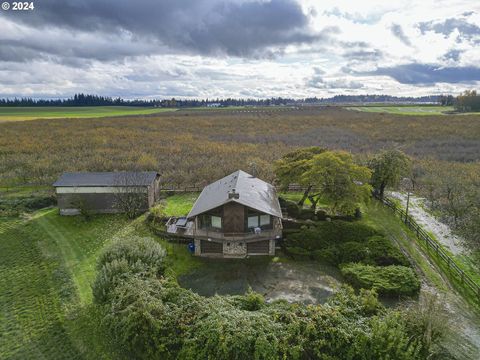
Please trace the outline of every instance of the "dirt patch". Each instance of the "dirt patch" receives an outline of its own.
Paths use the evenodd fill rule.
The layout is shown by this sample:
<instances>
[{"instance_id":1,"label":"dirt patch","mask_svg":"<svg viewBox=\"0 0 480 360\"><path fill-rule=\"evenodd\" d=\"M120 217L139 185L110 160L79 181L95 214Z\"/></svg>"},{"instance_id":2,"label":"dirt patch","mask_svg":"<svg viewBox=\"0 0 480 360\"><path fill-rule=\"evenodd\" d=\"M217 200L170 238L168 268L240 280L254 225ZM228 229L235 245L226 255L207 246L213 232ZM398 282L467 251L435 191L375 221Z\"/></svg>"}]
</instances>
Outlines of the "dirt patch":
<instances>
[{"instance_id":1,"label":"dirt patch","mask_svg":"<svg viewBox=\"0 0 480 360\"><path fill-rule=\"evenodd\" d=\"M279 299L307 304L323 303L342 283L341 273L336 268L314 262L278 262L267 260L252 259L238 260L217 260L209 259L205 265L188 274L181 276L178 280L181 286L189 289L203 296L224 295L235 295L244 294L250 286L255 292L263 294L268 302Z\"/></svg>"}]
</instances>

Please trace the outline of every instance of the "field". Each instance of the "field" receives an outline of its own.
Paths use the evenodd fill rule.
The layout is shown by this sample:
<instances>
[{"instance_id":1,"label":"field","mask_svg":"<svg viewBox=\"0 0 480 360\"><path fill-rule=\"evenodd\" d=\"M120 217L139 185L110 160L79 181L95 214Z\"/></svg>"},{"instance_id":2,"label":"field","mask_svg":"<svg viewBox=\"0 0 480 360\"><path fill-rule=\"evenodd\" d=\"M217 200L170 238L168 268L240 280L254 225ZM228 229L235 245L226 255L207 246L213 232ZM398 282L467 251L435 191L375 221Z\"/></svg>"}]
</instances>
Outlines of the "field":
<instances>
[{"instance_id":1,"label":"field","mask_svg":"<svg viewBox=\"0 0 480 360\"><path fill-rule=\"evenodd\" d=\"M480 115L409 115L355 111L329 107L294 109L250 109L249 113L239 109L208 110L185 110L140 116L86 118L81 121L62 119L39 120L30 122L16 121L0 123L0 197L10 198L23 197L33 194L49 194L51 184L62 171L100 171L130 169L156 169L160 171L163 184L181 187L191 185L202 186L240 168L250 172L254 166L259 176L267 180L274 180L272 163L286 152L298 147L317 145L350 151L361 160L382 148L398 147L416 159L421 166L425 164L459 173L479 174L480 132ZM91 285L97 256L103 247L117 238L134 234L152 236L141 220L130 222L119 216L98 216L87 223L79 218L61 218L54 209L45 209L17 218L0 218L0 358L11 359L52 358L109 358L97 339L95 314L91 314ZM442 291L449 291L449 285L417 247L398 219L382 208L370 207L364 220L381 227L410 254L430 284ZM192 259L183 245L169 244L158 238L167 248L176 273L183 274L202 263ZM182 215L187 213L195 197L192 193L173 196L164 206L166 215Z\"/></svg>"},{"instance_id":2,"label":"field","mask_svg":"<svg viewBox=\"0 0 480 360\"><path fill-rule=\"evenodd\" d=\"M427 115L444 115L450 112L454 111L453 106L446 106L424 105L401 105L397 106L393 105L382 106L378 105L369 105L367 106L357 106L347 107L348 110L368 112L382 113L404 115L414 115L418 116Z\"/></svg>"},{"instance_id":3,"label":"field","mask_svg":"<svg viewBox=\"0 0 480 360\"><path fill-rule=\"evenodd\" d=\"M118 106L86 106L84 107L0 107L0 122L32 120L46 118L52 119L61 118L93 118L132 115L147 115L167 111L173 111L176 109L148 108L140 107Z\"/></svg>"}]
</instances>

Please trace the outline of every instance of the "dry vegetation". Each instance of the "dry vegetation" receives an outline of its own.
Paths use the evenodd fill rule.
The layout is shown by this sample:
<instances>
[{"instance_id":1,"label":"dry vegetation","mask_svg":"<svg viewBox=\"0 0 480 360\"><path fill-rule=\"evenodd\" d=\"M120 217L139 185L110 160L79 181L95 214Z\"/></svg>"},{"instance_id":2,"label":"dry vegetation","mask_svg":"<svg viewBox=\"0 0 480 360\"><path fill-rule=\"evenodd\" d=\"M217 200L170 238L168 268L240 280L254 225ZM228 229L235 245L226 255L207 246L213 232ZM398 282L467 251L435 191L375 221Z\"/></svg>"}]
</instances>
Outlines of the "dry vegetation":
<instances>
[{"instance_id":1,"label":"dry vegetation","mask_svg":"<svg viewBox=\"0 0 480 360\"><path fill-rule=\"evenodd\" d=\"M263 110L255 112L223 111L182 111L157 115L114 118L71 120L56 119L22 123L0 123L0 181L4 184L47 184L64 170L115 170L136 168L147 169L159 169L165 181L177 184L190 184L213 180L232 170L239 168L248 169L250 163L255 162L262 176L272 179L271 162L293 147L315 145L364 153L392 146L399 146L407 153L417 158L429 157L446 161L469 162L477 161L480 150L480 116L408 116L366 113L349 111L337 108L310 109L284 112Z\"/></svg>"},{"instance_id":2,"label":"dry vegetation","mask_svg":"<svg viewBox=\"0 0 480 360\"><path fill-rule=\"evenodd\" d=\"M344 149L363 156L383 148L397 147L416 159L418 181L425 186L417 188L427 196L432 195L432 202L450 210L445 213L450 219L460 213L471 213L471 201L477 201L480 145L480 115L463 115L417 116L349 111L338 107L294 109L278 108L207 110L189 110L144 116L77 120L59 119L0 124L0 186L20 184L50 184L62 171L98 171L136 169L150 170L157 169L161 172L164 184L177 185L202 185L239 168L249 171L253 162L259 175L267 180L273 180L272 162L294 147L318 145L334 149ZM464 184L473 194L465 199ZM457 224L462 224L462 219L453 219ZM470 175L460 177L459 172Z\"/></svg>"}]
</instances>

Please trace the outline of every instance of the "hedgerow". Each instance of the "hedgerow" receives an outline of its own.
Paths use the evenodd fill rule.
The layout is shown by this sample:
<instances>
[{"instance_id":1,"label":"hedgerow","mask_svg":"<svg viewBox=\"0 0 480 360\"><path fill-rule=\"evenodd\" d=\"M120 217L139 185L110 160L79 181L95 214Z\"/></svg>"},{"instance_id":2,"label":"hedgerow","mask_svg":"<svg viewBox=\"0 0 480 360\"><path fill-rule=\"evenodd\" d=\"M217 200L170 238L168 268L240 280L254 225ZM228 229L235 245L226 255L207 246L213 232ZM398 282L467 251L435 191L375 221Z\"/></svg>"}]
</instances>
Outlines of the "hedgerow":
<instances>
[{"instance_id":1,"label":"hedgerow","mask_svg":"<svg viewBox=\"0 0 480 360\"><path fill-rule=\"evenodd\" d=\"M409 267L394 265L380 267L355 263L343 265L341 271L346 280L356 288L371 289L375 289L379 294L392 296L401 295L412 295L417 294L420 288L420 283L414 271Z\"/></svg>"}]
</instances>

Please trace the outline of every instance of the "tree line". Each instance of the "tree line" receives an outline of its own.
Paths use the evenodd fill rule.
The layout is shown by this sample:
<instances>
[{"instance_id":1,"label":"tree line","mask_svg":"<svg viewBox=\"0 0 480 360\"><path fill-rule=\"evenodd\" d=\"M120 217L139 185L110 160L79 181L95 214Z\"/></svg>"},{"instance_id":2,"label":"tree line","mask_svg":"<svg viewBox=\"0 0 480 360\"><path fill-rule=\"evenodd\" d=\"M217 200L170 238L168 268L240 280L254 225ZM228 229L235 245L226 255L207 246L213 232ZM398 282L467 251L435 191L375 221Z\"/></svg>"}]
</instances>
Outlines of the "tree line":
<instances>
[{"instance_id":1,"label":"tree line","mask_svg":"<svg viewBox=\"0 0 480 360\"><path fill-rule=\"evenodd\" d=\"M230 106L264 106L330 104L353 103L438 103L441 97L435 96L411 97L399 97L387 95L339 95L329 98L308 97L310 98L299 99L276 97L261 99L238 99L234 98L196 99L152 99L148 100L142 99L137 99L131 100L118 97L111 97L79 93L70 98L62 99L38 99L23 97L25 98L6 98L0 99L0 106L5 107L31 107L54 106L144 106L174 108L200 107L215 106L223 107Z\"/></svg>"}]
</instances>

